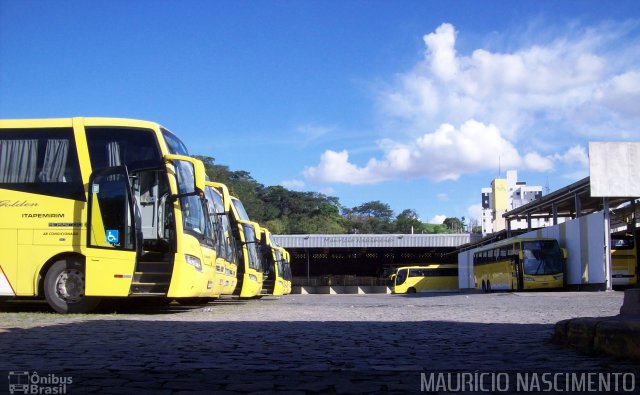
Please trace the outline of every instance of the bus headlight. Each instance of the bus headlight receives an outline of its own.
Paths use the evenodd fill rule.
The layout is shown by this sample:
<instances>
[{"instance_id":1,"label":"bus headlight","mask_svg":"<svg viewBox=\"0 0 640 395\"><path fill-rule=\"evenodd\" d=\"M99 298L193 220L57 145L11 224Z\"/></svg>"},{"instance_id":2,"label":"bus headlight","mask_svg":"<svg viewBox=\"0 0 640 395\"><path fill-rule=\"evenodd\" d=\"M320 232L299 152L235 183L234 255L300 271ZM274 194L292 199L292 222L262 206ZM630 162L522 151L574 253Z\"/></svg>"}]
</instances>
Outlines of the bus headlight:
<instances>
[{"instance_id":1,"label":"bus headlight","mask_svg":"<svg viewBox=\"0 0 640 395\"><path fill-rule=\"evenodd\" d=\"M534 282L536 281L535 278L531 277L524 277L524 281Z\"/></svg>"},{"instance_id":2,"label":"bus headlight","mask_svg":"<svg viewBox=\"0 0 640 395\"><path fill-rule=\"evenodd\" d=\"M202 272L202 268L201 261L198 257L192 255L186 254L185 253L185 258L186 262L194 267L199 271Z\"/></svg>"},{"instance_id":3,"label":"bus headlight","mask_svg":"<svg viewBox=\"0 0 640 395\"><path fill-rule=\"evenodd\" d=\"M257 282L257 277L254 275L253 274L249 274L249 279Z\"/></svg>"},{"instance_id":4,"label":"bus headlight","mask_svg":"<svg viewBox=\"0 0 640 395\"><path fill-rule=\"evenodd\" d=\"M554 280L561 280L563 279L563 275L562 274L560 275L555 275L553 276Z\"/></svg>"}]
</instances>

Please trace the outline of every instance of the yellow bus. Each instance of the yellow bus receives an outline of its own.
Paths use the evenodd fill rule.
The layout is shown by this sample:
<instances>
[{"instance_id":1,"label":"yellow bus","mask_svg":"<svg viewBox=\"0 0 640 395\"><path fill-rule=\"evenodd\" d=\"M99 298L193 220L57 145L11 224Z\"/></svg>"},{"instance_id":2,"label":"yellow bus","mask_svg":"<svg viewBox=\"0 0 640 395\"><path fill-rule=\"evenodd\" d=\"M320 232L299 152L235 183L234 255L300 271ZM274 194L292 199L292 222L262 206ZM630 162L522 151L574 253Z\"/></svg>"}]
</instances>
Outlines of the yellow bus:
<instances>
[{"instance_id":1,"label":"yellow bus","mask_svg":"<svg viewBox=\"0 0 640 395\"><path fill-rule=\"evenodd\" d=\"M284 290L283 295L287 295L291 293L292 289L292 277L290 261L290 255L288 251L282 247L277 247L277 249L280 253L281 259L282 273L282 277L284 284Z\"/></svg>"},{"instance_id":2,"label":"yellow bus","mask_svg":"<svg viewBox=\"0 0 640 395\"><path fill-rule=\"evenodd\" d=\"M44 297L55 311L66 313L90 312L102 297L154 296L172 298L209 296L215 279L215 236L203 196L205 175L203 162L189 157L185 145L172 133L156 123L135 120L107 118L66 118L68 119L0 120L0 296L21 297Z\"/></svg>"},{"instance_id":3,"label":"yellow bus","mask_svg":"<svg viewBox=\"0 0 640 395\"><path fill-rule=\"evenodd\" d=\"M242 298L251 298L258 297L261 292L263 284L263 270L258 251L258 246L261 229L259 224L251 221L237 220L238 238L237 248L240 253L240 258L237 273L237 283L233 294Z\"/></svg>"},{"instance_id":4,"label":"yellow bus","mask_svg":"<svg viewBox=\"0 0 640 395\"><path fill-rule=\"evenodd\" d=\"M260 246L260 251L262 260L263 272L263 286L261 292L262 295L275 295L277 296L284 295L289 287L286 285L284 260L281 248L275 242L272 237L270 232L266 228L262 228L262 234Z\"/></svg>"},{"instance_id":5,"label":"yellow bus","mask_svg":"<svg viewBox=\"0 0 640 395\"><path fill-rule=\"evenodd\" d=\"M476 289L480 289L484 292L490 292L494 290L521 290L555 288L562 288L564 281L564 270L566 259L566 250L560 248L557 240L549 238L531 238L527 239L510 239L498 242L481 248L473 253L473 275Z\"/></svg>"},{"instance_id":6,"label":"yellow bus","mask_svg":"<svg viewBox=\"0 0 640 395\"><path fill-rule=\"evenodd\" d=\"M238 197L231 196L232 209L233 209L237 219L241 220L250 221L249 215L245 209L243 204L240 199L236 198Z\"/></svg>"},{"instance_id":7,"label":"yellow bus","mask_svg":"<svg viewBox=\"0 0 640 395\"><path fill-rule=\"evenodd\" d=\"M398 294L422 292L433 292L437 291L444 292L458 291L458 268L456 264L429 264L421 266L406 266L397 268L396 272L391 276L392 282L392 292Z\"/></svg>"},{"instance_id":8,"label":"yellow bus","mask_svg":"<svg viewBox=\"0 0 640 395\"><path fill-rule=\"evenodd\" d=\"M227 187L223 184L209 181L207 181L205 191L211 216L215 216L219 219L217 231L220 242L217 251L216 271L222 274L222 277L218 279L219 283L218 285L222 287L220 295L232 295L237 285L237 278L238 256L236 249L236 242L228 214L231 204Z\"/></svg>"},{"instance_id":9,"label":"yellow bus","mask_svg":"<svg viewBox=\"0 0 640 395\"><path fill-rule=\"evenodd\" d=\"M233 294L243 298L249 298L258 297L262 289L263 281L263 269L259 255L258 246L261 236L261 228L258 223L250 221L248 215L241 202L237 197L229 196L230 202L229 218L234 229L237 242L237 249L239 257L237 275L237 284Z\"/></svg>"},{"instance_id":10,"label":"yellow bus","mask_svg":"<svg viewBox=\"0 0 640 395\"><path fill-rule=\"evenodd\" d=\"M611 234L611 248L612 270L612 286L624 286L637 284L637 248L633 234L626 233Z\"/></svg>"}]
</instances>

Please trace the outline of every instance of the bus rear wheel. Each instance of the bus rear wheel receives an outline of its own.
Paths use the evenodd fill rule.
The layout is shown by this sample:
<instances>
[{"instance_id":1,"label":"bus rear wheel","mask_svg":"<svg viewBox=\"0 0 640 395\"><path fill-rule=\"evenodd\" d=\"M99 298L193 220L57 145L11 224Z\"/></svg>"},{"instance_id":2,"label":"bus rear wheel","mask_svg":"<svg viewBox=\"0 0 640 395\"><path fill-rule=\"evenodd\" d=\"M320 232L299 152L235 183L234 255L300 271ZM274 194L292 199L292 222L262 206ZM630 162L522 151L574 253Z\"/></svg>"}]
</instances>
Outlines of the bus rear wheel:
<instances>
[{"instance_id":1,"label":"bus rear wheel","mask_svg":"<svg viewBox=\"0 0 640 395\"><path fill-rule=\"evenodd\" d=\"M86 313L91 311L100 303L100 298L89 297L85 296L86 277L84 265L79 259L73 258L67 258L55 262L49 269L46 274L44 284L44 291L45 297L49 305L56 311L60 313Z\"/></svg>"}]
</instances>

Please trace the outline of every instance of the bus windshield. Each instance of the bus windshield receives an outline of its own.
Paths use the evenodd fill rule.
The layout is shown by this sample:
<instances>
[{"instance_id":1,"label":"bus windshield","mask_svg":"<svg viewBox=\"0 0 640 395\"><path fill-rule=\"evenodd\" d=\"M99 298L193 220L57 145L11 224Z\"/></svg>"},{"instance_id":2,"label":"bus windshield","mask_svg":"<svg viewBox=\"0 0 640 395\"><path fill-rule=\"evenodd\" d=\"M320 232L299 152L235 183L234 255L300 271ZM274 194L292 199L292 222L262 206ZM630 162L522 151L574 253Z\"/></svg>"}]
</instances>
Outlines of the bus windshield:
<instances>
[{"instance_id":1,"label":"bus windshield","mask_svg":"<svg viewBox=\"0 0 640 395\"><path fill-rule=\"evenodd\" d=\"M404 283L406 281L408 272L407 269L400 269L402 270L398 270L395 281L396 283L396 285L400 285Z\"/></svg>"},{"instance_id":2,"label":"bus windshield","mask_svg":"<svg viewBox=\"0 0 640 395\"><path fill-rule=\"evenodd\" d=\"M524 258L524 273L531 275L545 275L563 273L563 256L558 244L555 240L537 240L535 241L526 241L522 243L523 254Z\"/></svg>"},{"instance_id":3,"label":"bus windshield","mask_svg":"<svg viewBox=\"0 0 640 395\"><path fill-rule=\"evenodd\" d=\"M262 270L262 266L258 255L256 243L257 243L256 237L253 226L246 224L242 224L245 237L245 242L247 247L248 253L249 263L249 267L260 271Z\"/></svg>"},{"instance_id":4,"label":"bus windshield","mask_svg":"<svg viewBox=\"0 0 640 395\"><path fill-rule=\"evenodd\" d=\"M232 202L238 213L239 217L239 219L248 221L249 217L242 203L239 199L234 198L233 197Z\"/></svg>"},{"instance_id":5,"label":"bus windshield","mask_svg":"<svg viewBox=\"0 0 640 395\"><path fill-rule=\"evenodd\" d=\"M86 132L87 142L89 150L91 165L93 169L116 166L126 165L130 173L149 168L156 168L163 165L161 153L155 135L152 130L132 128L106 127L87 127Z\"/></svg>"},{"instance_id":6,"label":"bus windshield","mask_svg":"<svg viewBox=\"0 0 640 395\"><path fill-rule=\"evenodd\" d=\"M633 236L622 235L612 235L611 238L612 243L611 248L615 250L630 250L634 248L634 241Z\"/></svg>"},{"instance_id":7,"label":"bus windshield","mask_svg":"<svg viewBox=\"0 0 640 395\"><path fill-rule=\"evenodd\" d=\"M172 133L165 129L161 129L168 149L171 154L175 154L180 155L189 156L188 151L184 143L176 136Z\"/></svg>"},{"instance_id":8,"label":"bus windshield","mask_svg":"<svg viewBox=\"0 0 640 395\"><path fill-rule=\"evenodd\" d=\"M189 195L180 197L180 201L182 212L184 231L195 234L209 243L213 240L212 226L209 219L208 214L203 205L203 200L197 195L191 193L195 192L193 189L195 177L195 171L191 163L183 161L173 161L176 168L177 181L179 194L191 194Z\"/></svg>"}]
</instances>

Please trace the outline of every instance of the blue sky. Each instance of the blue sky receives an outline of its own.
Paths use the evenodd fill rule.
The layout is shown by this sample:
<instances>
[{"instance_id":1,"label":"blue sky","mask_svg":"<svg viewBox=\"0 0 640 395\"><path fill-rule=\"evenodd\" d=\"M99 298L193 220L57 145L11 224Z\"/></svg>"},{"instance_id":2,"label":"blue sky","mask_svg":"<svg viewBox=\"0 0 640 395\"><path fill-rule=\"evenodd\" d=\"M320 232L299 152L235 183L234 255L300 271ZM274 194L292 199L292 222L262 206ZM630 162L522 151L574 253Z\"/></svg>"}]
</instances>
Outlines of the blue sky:
<instances>
[{"instance_id":1,"label":"blue sky","mask_svg":"<svg viewBox=\"0 0 640 395\"><path fill-rule=\"evenodd\" d=\"M640 1L211 1L58 1L0 0L0 118L28 118L85 116L127 117L157 121L181 136L193 154L208 155L236 170L248 170L258 182L337 196L347 208L375 199L388 203L397 214L405 208L415 209L425 223L446 216L479 218L480 190L506 169L518 169L519 179L531 185L548 185L552 191L588 175L588 141L639 141L640 133Z\"/></svg>"}]
</instances>

